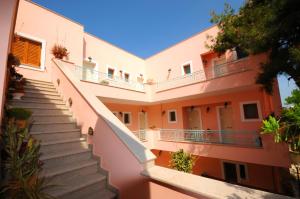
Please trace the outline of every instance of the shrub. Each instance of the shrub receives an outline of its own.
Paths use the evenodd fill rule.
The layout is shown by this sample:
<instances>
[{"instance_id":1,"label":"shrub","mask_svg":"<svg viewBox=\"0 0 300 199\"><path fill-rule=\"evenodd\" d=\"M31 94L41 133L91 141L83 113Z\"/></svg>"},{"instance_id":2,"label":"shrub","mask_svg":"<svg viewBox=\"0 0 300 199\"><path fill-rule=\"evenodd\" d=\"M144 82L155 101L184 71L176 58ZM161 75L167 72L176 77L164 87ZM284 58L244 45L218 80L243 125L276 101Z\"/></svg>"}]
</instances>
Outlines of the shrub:
<instances>
[{"instance_id":1,"label":"shrub","mask_svg":"<svg viewBox=\"0 0 300 199\"><path fill-rule=\"evenodd\" d=\"M191 173L196 159L190 154L183 151L183 149L180 149L180 150L176 152L172 152L171 155L171 162L170 160L171 166L172 168L178 170L178 171L182 171L187 173Z\"/></svg>"},{"instance_id":2,"label":"shrub","mask_svg":"<svg viewBox=\"0 0 300 199\"><path fill-rule=\"evenodd\" d=\"M68 58L69 53L67 49L63 46L58 44L55 44L52 49L51 52L54 56L54 57L59 59Z\"/></svg>"},{"instance_id":3,"label":"shrub","mask_svg":"<svg viewBox=\"0 0 300 199\"><path fill-rule=\"evenodd\" d=\"M22 108L12 108L8 110L7 114L9 118L14 118L18 120L26 120L30 118L32 114L32 112L26 109Z\"/></svg>"}]
</instances>

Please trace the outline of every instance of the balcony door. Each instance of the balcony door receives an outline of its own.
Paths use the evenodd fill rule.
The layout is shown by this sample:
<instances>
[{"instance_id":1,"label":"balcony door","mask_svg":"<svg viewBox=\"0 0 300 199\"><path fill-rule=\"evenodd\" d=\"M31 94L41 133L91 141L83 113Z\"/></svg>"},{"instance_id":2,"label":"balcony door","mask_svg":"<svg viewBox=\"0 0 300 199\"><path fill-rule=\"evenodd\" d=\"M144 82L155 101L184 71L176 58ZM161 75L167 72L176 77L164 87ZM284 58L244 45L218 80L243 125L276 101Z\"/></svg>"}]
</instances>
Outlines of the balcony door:
<instances>
[{"instance_id":1,"label":"balcony door","mask_svg":"<svg viewBox=\"0 0 300 199\"><path fill-rule=\"evenodd\" d=\"M232 107L230 106L226 106L228 107L220 107L218 108L219 120L219 129L222 130L233 130L233 114Z\"/></svg>"},{"instance_id":2,"label":"balcony door","mask_svg":"<svg viewBox=\"0 0 300 199\"><path fill-rule=\"evenodd\" d=\"M187 120L188 118L187 125L188 123L187 129L196 130L200 130L202 129L201 116L200 108L198 107L190 107L186 109L187 113Z\"/></svg>"},{"instance_id":3,"label":"balcony door","mask_svg":"<svg viewBox=\"0 0 300 199\"><path fill-rule=\"evenodd\" d=\"M95 70L96 64L92 62L84 60L83 63L82 79L88 81L97 82L97 75Z\"/></svg>"},{"instance_id":4,"label":"balcony door","mask_svg":"<svg viewBox=\"0 0 300 199\"><path fill-rule=\"evenodd\" d=\"M139 130L145 130L147 127L147 113L145 112L139 112Z\"/></svg>"}]
</instances>

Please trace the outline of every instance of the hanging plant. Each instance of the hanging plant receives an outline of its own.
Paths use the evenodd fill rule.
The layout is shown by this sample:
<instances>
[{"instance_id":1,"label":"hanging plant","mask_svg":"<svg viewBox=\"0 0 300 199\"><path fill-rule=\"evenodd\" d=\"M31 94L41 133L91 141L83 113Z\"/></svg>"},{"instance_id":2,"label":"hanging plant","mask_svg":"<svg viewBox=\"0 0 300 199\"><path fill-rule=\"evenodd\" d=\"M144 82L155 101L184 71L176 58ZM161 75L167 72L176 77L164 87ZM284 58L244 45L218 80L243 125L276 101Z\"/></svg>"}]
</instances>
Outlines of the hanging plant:
<instances>
[{"instance_id":1,"label":"hanging plant","mask_svg":"<svg viewBox=\"0 0 300 199\"><path fill-rule=\"evenodd\" d=\"M52 49L51 52L54 56L54 57L58 59L62 59L64 58L68 59L69 53L66 47L63 46L58 44L55 44Z\"/></svg>"}]
</instances>

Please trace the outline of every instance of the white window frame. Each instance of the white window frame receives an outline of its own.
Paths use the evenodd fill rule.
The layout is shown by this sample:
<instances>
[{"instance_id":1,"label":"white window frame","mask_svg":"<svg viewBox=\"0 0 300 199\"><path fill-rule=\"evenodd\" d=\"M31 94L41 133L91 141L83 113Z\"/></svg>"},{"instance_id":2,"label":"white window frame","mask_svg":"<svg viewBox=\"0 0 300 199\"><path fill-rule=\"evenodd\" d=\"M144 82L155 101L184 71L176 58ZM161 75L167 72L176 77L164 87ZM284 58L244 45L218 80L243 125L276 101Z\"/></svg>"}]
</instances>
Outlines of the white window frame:
<instances>
[{"instance_id":1,"label":"white window frame","mask_svg":"<svg viewBox=\"0 0 300 199\"><path fill-rule=\"evenodd\" d=\"M117 69L116 67L113 67L109 65L106 65L106 70L107 78L110 79L115 79L116 75ZM109 71L109 69L113 69L114 71L114 73L113 78L109 77L108 69Z\"/></svg>"},{"instance_id":2,"label":"white window frame","mask_svg":"<svg viewBox=\"0 0 300 199\"><path fill-rule=\"evenodd\" d=\"M225 180L225 170L224 163L228 163L235 164L237 176L238 183L241 183L249 181L249 177L248 166L246 163L242 163L233 161L225 160L221 160L222 176L223 180ZM240 169L239 165L243 165L245 168L245 172L246 178L244 179L241 178L240 173Z\"/></svg>"},{"instance_id":3,"label":"white window frame","mask_svg":"<svg viewBox=\"0 0 300 199\"><path fill-rule=\"evenodd\" d=\"M240 107L241 121L246 122L254 122L261 121L262 119L262 115L260 101L256 100L258 101L246 101L240 102ZM253 119L246 119L244 113L244 109L243 105L245 105L246 104L255 104L257 105L258 117L259 118Z\"/></svg>"},{"instance_id":4,"label":"white window frame","mask_svg":"<svg viewBox=\"0 0 300 199\"><path fill-rule=\"evenodd\" d=\"M132 116L131 112L123 112L122 119L123 123L127 126L130 126L132 123ZM126 124L125 121L125 114L128 114L129 116L129 123Z\"/></svg>"},{"instance_id":5,"label":"white window frame","mask_svg":"<svg viewBox=\"0 0 300 199\"><path fill-rule=\"evenodd\" d=\"M184 63L181 65L181 71L183 76L187 76L192 74L193 72L193 68L192 61L188 61ZM189 64L190 65L190 69L191 73L189 74L185 74L184 67L185 66Z\"/></svg>"},{"instance_id":6,"label":"white window frame","mask_svg":"<svg viewBox=\"0 0 300 199\"><path fill-rule=\"evenodd\" d=\"M178 119L177 118L177 110L175 109L172 109L168 110L168 123L177 123ZM171 121L170 114L171 112L175 112L175 121Z\"/></svg>"},{"instance_id":7,"label":"white window frame","mask_svg":"<svg viewBox=\"0 0 300 199\"><path fill-rule=\"evenodd\" d=\"M34 70L39 71L45 71L46 67L45 65L46 55L46 40L42 39L39 38L26 33L18 32L14 33L18 36L22 37L26 39L31 40L42 44L41 48L42 46L41 50L40 67L41 68L36 68L32 66L26 64L22 64L18 67Z\"/></svg>"}]
</instances>

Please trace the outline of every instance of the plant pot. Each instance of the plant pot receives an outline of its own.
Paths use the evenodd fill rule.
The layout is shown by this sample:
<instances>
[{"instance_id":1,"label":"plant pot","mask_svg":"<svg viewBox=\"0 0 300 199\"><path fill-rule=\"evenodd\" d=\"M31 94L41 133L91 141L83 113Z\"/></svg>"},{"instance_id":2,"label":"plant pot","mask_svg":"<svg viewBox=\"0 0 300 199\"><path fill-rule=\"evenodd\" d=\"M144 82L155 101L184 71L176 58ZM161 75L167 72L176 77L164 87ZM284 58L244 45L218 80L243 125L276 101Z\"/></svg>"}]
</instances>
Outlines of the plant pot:
<instances>
[{"instance_id":1,"label":"plant pot","mask_svg":"<svg viewBox=\"0 0 300 199\"><path fill-rule=\"evenodd\" d=\"M21 100L21 98L26 94L23 92L14 92L12 93L13 99L17 100Z\"/></svg>"},{"instance_id":2,"label":"plant pot","mask_svg":"<svg viewBox=\"0 0 300 199\"><path fill-rule=\"evenodd\" d=\"M20 128L22 128L20 129L26 128L27 124L27 120L19 120L19 119L15 121L16 125Z\"/></svg>"}]
</instances>

